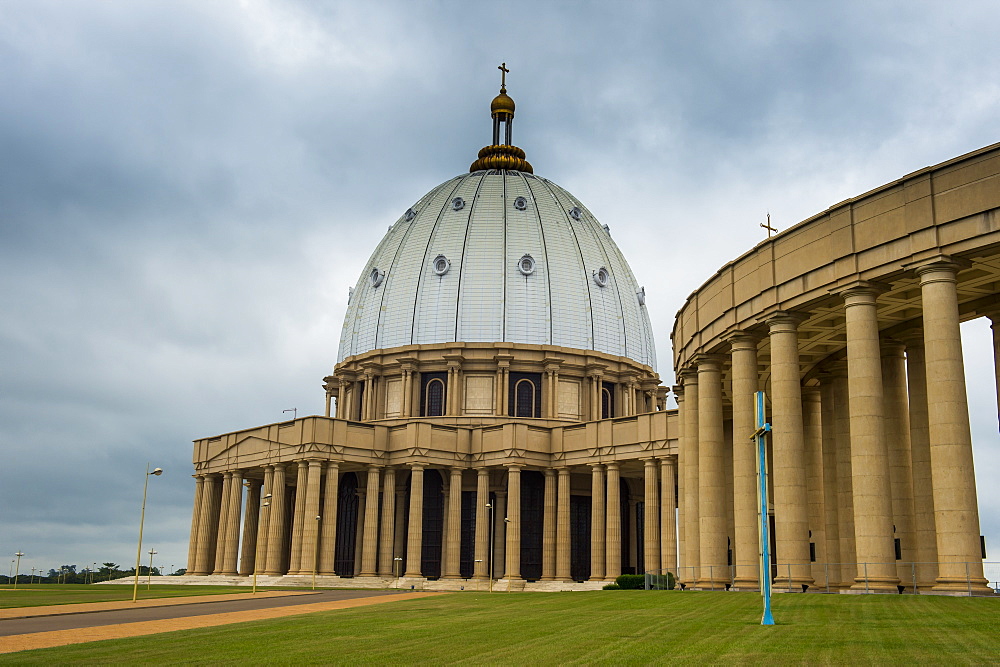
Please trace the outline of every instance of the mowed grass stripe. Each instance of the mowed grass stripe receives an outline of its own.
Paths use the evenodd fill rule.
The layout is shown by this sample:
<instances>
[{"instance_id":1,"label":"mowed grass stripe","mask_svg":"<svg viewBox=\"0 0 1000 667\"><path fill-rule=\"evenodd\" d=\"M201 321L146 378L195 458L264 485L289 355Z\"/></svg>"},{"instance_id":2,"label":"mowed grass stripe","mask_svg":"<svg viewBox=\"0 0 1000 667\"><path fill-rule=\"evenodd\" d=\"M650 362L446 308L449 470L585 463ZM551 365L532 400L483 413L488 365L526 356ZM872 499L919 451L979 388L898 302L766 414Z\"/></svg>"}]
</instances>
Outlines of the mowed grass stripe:
<instances>
[{"instance_id":1,"label":"mowed grass stripe","mask_svg":"<svg viewBox=\"0 0 1000 667\"><path fill-rule=\"evenodd\" d=\"M19 584L17 590L10 588L0 588L0 609L69 604L132 600L133 585L111 584L106 585L98 584L89 585L79 584L37 584L31 585ZM249 593L252 589L246 586L176 585L152 585L148 591L144 580L138 588L138 600L163 598L229 594L234 593ZM258 591L269 590L304 590L296 587L259 587Z\"/></svg>"},{"instance_id":2,"label":"mowed grass stripe","mask_svg":"<svg viewBox=\"0 0 1000 667\"><path fill-rule=\"evenodd\" d=\"M145 662L150 663L221 664L249 663L318 664L476 663L481 664L618 664L679 663L878 664L907 662L962 664L1000 663L995 629L1000 623L1000 600L918 596L776 595L773 603L778 626L760 627L760 596L750 593L600 591L568 593L498 594L466 593L288 618L10 654L0 660L20 664Z\"/></svg>"}]
</instances>

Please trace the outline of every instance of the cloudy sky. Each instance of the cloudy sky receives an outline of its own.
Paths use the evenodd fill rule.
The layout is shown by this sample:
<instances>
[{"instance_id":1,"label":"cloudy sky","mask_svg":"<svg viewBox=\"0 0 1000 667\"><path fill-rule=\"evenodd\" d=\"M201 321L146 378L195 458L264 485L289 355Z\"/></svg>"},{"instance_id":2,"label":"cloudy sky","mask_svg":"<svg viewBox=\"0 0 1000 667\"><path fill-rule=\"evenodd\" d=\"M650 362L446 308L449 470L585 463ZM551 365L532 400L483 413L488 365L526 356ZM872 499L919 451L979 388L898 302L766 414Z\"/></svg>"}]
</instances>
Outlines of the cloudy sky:
<instances>
[{"instance_id":1,"label":"cloudy sky","mask_svg":"<svg viewBox=\"0 0 1000 667\"><path fill-rule=\"evenodd\" d=\"M998 4L994 2L421 2L96 2L0 0L0 557L23 550L22 568L133 562L145 463L164 468L164 476L151 479L145 547L158 550L157 565L185 565L192 498L191 440L283 419L285 409L323 413L322 379L334 365L347 294L388 225L430 188L465 170L490 137L488 105L498 86L497 64L505 60L518 113L514 137L537 171L580 197L611 230L647 293L664 379L671 382L669 331L682 301L720 266L760 241L765 213L782 229L849 197L921 168L998 141ZM989 326L975 321L964 326L977 470L982 482L1000 467ZM992 558L1000 561L1000 492L980 484L981 516Z\"/></svg>"}]
</instances>

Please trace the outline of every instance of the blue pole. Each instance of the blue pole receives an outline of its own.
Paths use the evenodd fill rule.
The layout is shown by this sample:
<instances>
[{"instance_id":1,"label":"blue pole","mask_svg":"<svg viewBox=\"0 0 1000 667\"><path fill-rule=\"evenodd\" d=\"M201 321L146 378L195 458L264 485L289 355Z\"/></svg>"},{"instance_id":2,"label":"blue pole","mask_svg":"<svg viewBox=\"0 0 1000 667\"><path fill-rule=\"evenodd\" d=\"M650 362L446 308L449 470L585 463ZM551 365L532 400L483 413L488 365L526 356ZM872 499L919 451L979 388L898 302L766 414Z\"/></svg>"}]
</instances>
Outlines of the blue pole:
<instances>
[{"instance_id":1,"label":"blue pole","mask_svg":"<svg viewBox=\"0 0 1000 667\"><path fill-rule=\"evenodd\" d=\"M757 428L753 436L757 449L758 508L760 527L760 557L759 580L764 606L761 625L775 625L771 609L770 543L769 536L767 475L766 442L767 435L771 430L771 425L766 422L765 409L765 393L759 390L755 395L756 419Z\"/></svg>"}]
</instances>

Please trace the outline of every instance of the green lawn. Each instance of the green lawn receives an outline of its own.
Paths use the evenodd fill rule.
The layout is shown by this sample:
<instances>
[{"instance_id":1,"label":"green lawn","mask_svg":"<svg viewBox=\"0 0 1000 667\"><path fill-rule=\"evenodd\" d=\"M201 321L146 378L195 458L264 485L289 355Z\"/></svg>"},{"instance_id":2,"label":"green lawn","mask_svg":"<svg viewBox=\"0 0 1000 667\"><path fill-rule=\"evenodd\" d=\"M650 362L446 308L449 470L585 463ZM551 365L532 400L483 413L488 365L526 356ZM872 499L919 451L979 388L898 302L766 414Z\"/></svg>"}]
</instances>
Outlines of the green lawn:
<instances>
[{"instance_id":1,"label":"green lawn","mask_svg":"<svg viewBox=\"0 0 1000 667\"><path fill-rule=\"evenodd\" d=\"M377 664L428 663L521 664L687 662L691 663L928 664L983 664L1000 662L1000 599L949 598L933 596L775 595L773 607L778 626L760 627L760 596L753 593L601 591L593 592L509 594L466 593L265 621L19 653L0 657L0 662L53 664L78 663L298 664L302 663Z\"/></svg>"},{"instance_id":2,"label":"green lawn","mask_svg":"<svg viewBox=\"0 0 1000 667\"><path fill-rule=\"evenodd\" d=\"M17 591L10 587L0 588L0 608L8 608L109 601L132 600L133 586L129 585L39 584L18 584ZM138 591L138 599L146 599L234 593L249 593L252 589L248 587L170 585L153 585L147 592L145 582L141 580ZM273 588L265 589L259 586L258 590L278 590Z\"/></svg>"}]
</instances>

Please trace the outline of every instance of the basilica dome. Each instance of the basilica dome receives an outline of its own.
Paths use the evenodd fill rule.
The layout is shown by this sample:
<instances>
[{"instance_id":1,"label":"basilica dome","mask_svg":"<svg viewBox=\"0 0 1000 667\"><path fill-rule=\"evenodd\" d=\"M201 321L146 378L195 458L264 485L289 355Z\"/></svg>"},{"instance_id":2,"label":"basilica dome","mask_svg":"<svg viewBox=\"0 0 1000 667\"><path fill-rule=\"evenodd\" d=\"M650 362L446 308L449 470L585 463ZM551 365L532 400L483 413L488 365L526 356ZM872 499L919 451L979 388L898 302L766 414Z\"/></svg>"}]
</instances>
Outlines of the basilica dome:
<instances>
[{"instance_id":1,"label":"basilica dome","mask_svg":"<svg viewBox=\"0 0 1000 667\"><path fill-rule=\"evenodd\" d=\"M338 362L370 351L412 345L481 342L557 346L621 356L655 369L654 339L645 306L645 294L609 232L576 197L554 183L535 174L523 151L510 143L514 104L498 106L495 99L490 108L494 123L492 145L482 149L469 171L436 187L405 211L388 231L368 261L356 286L352 289L339 348Z\"/></svg>"}]
</instances>

